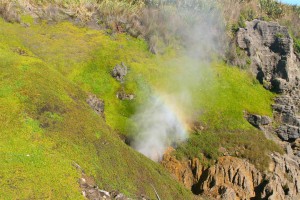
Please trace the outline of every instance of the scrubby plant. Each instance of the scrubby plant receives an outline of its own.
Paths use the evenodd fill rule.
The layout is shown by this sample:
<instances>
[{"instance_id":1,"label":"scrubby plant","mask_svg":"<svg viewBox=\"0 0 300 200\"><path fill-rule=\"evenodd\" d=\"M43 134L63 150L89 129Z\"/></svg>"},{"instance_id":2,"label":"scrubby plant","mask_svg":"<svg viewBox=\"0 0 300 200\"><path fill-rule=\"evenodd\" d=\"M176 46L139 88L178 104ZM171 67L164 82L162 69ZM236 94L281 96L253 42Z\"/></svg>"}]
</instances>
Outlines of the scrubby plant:
<instances>
[{"instance_id":1,"label":"scrubby plant","mask_svg":"<svg viewBox=\"0 0 300 200\"><path fill-rule=\"evenodd\" d=\"M261 13L265 13L268 16L275 19L280 17L284 14L282 6L283 5L276 0L260 0L259 3L261 11Z\"/></svg>"},{"instance_id":2,"label":"scrubby plant","mask_svg":"<svg viewBox=\"0 0 300 200\"><path fill-rule=\"evenodd\" d=\"M296 53L300 54L300 39L298 38L294 38L294 46Z\"/></svg>"},{"instance_id":3,"label":"scrubby plant","mask_svg":"<svg viewBox=\"0 0 300 200\"><path fill-rule=\"evenodd\" d=\"M281 33L277 33L276 32L275 37L281 39L279 38L283 38L283 34Z\"/></svg>"},{"instance_id":4,"label":"scrubby plant","mask_svg":"<svg viewBox=\"0 0 300 200\"><path fill-rule=\"evenodd\" d=\"M240 28L245 28L246 26L245 20L246 21L244 16L242 15L239 17L238 24Z\"/></svg>"},{"instance_id":5,"label":"scrubby plant","mask_svg":"<svg viewBox=\"0 0 300 200\"><path fill-rule=\"evenodd\" d=\"M16 6L14 2L13 1L5 0L1 0L0 3L0 16L1 16L7 21L12 23L15 22L20 22L20 17L15 6Z\"/></svg>"}]
</instances>

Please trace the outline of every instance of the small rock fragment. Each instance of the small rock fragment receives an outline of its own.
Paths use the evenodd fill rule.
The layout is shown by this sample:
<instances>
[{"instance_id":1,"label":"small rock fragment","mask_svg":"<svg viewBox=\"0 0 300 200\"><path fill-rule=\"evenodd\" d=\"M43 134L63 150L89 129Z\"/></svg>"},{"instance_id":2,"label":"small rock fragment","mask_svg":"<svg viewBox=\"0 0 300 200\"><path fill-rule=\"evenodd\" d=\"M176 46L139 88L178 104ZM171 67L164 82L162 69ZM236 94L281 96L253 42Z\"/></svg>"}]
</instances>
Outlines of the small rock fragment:
<instances>
[{"instance_id":1,"label":"small rock fragment","mask_svg":"<svg viewBox=\"0 0 300 200\"><path fill-rule=\"evenodd\" d=\"M127 74L127 66L124 66L126 65L122 62L119 66L119 64L115 66L111 73L112 77L116 79L117 80L122 83L123 82L125 81L125 77Z\"/></svg>"},{"instance_id":2,"label":"small rock fragment","mask_svg":"<svg viewBox=\"0 0 300 200\"><path fill-rule=\"evenodd\" d=\"M103 118L105 117L104 114L104 110L105 106L104 101L97 98L96 95L94 95L90 94L87 99L87 102L90 106L97 114L102 116Z\"/></svg>"}]
</instances>

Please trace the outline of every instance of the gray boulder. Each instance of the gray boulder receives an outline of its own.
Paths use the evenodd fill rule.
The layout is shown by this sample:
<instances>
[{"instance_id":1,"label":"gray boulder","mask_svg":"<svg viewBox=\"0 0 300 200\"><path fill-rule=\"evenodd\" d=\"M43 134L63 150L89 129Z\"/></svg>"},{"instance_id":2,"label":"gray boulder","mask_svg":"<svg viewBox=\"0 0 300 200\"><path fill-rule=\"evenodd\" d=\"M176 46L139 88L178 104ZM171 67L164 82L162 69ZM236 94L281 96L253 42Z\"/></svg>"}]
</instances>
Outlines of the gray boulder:
<instances>
[{"instance_id":1,"label":"gray boulder","mask_svg":"<svg viewBox=\"0 0 300 200\"><path fill-rule=\"evenodd\" d=\"M293 45L293 41L288 32L287 28L275 22L267 22L259 20L254 20L250 22L246 22L246 28L241 28L237 34L237 43L238 47L245 50L249 56L252 62L250 68L257 78L262 84L269 85L272 90L279 93L282 93L290 88L290 85L294 84L295 80L295 72L299 73L299 70L297 66L297 58L294 52Z\"/></svg>"},{"instance_id":2,"label":"gray boulder","mask_svg":"<svg viewBox=\"0 0 300 200\"><path fill-rule=\"evenodd\" d=\"M128 94L123 90L116 93L118 94L116 95L118 99L123 100L134 100L135 96L134 94Z\"/></svg>"},{"instance_id":3,"label":"gray boulder","mask_svg":"<svg viewBox=\"0 0 300 200\"><path fill-rule=\"evenodd\" d=\"M262 129L262 126L264 126L268 125L272 123L272 119L271 118L267 116L262 116L253 114L249 114L249 112L246 116L247 121L254 126L258 128Z\"/></svg>"},{"instance_id":4,"label":"gray boulder","mask_svg":"<svg viewBox=\"0 0 300 200\"><path fill-rule=\"evenodd\" d=\"M88 100L86 100L89 105L96 113L104 118L105 118L104 113L104 111L105 105L103 100L98 99L96 95L90 94L87 99Z\"/></svg>"},{"instance_id":5,"label":"gray boulder","mask_svg":"<svg viewBox=\"0 0 300 200\"><path fill-rule=\"evenodd\" d=\"M300 131L299 127L288 125L281 125L276 131L278 135L282 140L286 141L295 140L295 139L300 138Z\"/></svg>"},{"instance_id":6,"label":"gray boulder","mask_svg":"<svg viewBox=\"0 0 300 200\"><path fill-rule=\"evenodd\" d=\"M117 81L122 82L126 81L125 80L125 76L127 75L127 66L124 66L126 65L122 62L119 66L119 64L114 67L111 73L112 77L114 77Z\"/></svg>"},{"instance_id":7,"label":"gray boulder","mask_svg":"<svg viewBox=\"0 0 300 200\"><path fill-rule=\"evenodd\" d=\"M299 131L300 127L300 118L299 114L300 108L300 63L299 58L295 53L293 48L294 44L292 37L289 35L288 28L280 25L275 22L269 22L258 20L254 20L246 23L246 28L240 28L237 34L236 41L236 45L248 56L251 61L250 68L251 71L265 88L280 94L275 100L274 106L272 105L275 117L281 124L276 131L277 135L284 141L292 141L300 137ZM260 128L260 126L268 122L267 118L262 120L261 116L253 115L247 118L250 123L255 126Z\"/></svg>"}]
</instances>

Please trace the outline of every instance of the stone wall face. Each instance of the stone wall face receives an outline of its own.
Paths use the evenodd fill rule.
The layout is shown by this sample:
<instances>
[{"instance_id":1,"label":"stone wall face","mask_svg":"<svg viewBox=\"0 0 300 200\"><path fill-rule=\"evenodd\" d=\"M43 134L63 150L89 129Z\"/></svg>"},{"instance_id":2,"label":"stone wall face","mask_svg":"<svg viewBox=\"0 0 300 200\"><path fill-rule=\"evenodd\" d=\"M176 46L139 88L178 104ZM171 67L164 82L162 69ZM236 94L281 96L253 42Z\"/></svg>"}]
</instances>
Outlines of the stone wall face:
<instances>
[{"instance_id":1,"label":"stone wall face","mask_svg":"<svg viewBox=\"0 0 300 200\"><path fill-rule=\"evenodd\" d=\"M300 108L300 64L298 56L294 52L294 43L286 27L281 26L277 23L273 22L268 22L257 20L246 22L246 28L240 28L237 34L236 42L238 47L243 50L246 51L251 61L250 69L260 82L268 89L281 95L277 97L273 106L274 114L281 123L281 124L275 132L283 140L291 143L300 137L300 118L299 114ZM295 150L295 155L300 155L299 151Z\"/></svg>"}]
</instances>

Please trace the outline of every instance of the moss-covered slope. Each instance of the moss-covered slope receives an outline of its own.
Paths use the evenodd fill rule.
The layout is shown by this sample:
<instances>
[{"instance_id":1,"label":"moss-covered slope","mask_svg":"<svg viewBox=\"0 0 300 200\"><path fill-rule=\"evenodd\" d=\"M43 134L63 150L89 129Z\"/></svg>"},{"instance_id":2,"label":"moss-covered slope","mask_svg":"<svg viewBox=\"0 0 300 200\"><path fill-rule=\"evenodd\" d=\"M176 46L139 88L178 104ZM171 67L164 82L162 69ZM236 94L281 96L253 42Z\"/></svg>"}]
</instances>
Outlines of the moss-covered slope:
<instances>
[{"instance_id":1,"label":"moss-covered slope","mask_svg":"<svg viewBox=\"0 0 300 200\"><path fill-rule=\"evenodd\" d=\"M177 76L182 67L192 61L188 58L180 57L170 50L164 55L152 55L148 50L147 44L141 39L136 39L124 34L107 35L106 32L77 27L68 22L53 24L42 22L36 23L29 17L21 18L27 25L6 23L0 18L0 161L0 196L6 199L82 199L78 182L80 174L72 164L74 162L80 165L88 175L94 176L99 187L108 190L118 190L133 198L141 194L156 198L151 183L155 186L162 199L192 199L191 193L178 184L160 165L149 160L132 149L120 140L118 134L131 135L130 129L132 122L130 118L134 113L137 106L141 104L152 90L170 92L176 90L176 85L172 84L169 77ZM207 156L213 158L217 156L219 146L226 144L226 148L233 151L241 146L248 147L242 156L258 163L265 162L265 153L276 148L273 144L266 140L262 133L256 131L243 117L243 111L265 115L271 115L271 104L273 95L265 90L247 74L235 68L229 68L220 63L210 67L204 67L197 82L191 88L194 107L187 107L186 112L193 115L192 111L203 113L196 118L206 127L205 132L193 135L189 141L180 148L180 154L184 156L198 156L202 151ZM106 122L87 105L86 99L90 92L105 101ZM113 67L123 61L130 69L124 85L111 78L110 72ZM116 98L116 92L121 89L136 95L135 101L121 101ZM248 142L255 136L261 142ZM255 156L249 154L255 150Z\"/></svg>"},{"instance_id":2,"label":"moss-covered slope","mask_svg":"<svg viewBox=\"0 0 300 200\"><path fill-rule=\"evenodd\" d=\"M121 141L116 133L85 103L88 91L99 93L95 86L83 84L82 89L68 78L68 76L78 78L76 74L80 67L90 63L93 50L101 46L102 41L105 49L105 41L110 39L104 34L77 28L68 23L53 26L43 25L33 25L29 28L25 28L18 24L9 24L0 19L0 111L0 162L0 193L1 199L83 199L78 183L78 179L81 175L73 165L74 162L80 165L88 175L95 177L100 188L111 190L118 190L132 197L144 194L153 198L156 196L150 184L154 184L163 199L191 199L191 194L175 181L160 165L149 160L136 152ZM111 112L108 100L107 113ZM112 80L107 80L109 85Z\"/></svg>"}]
</instances>

